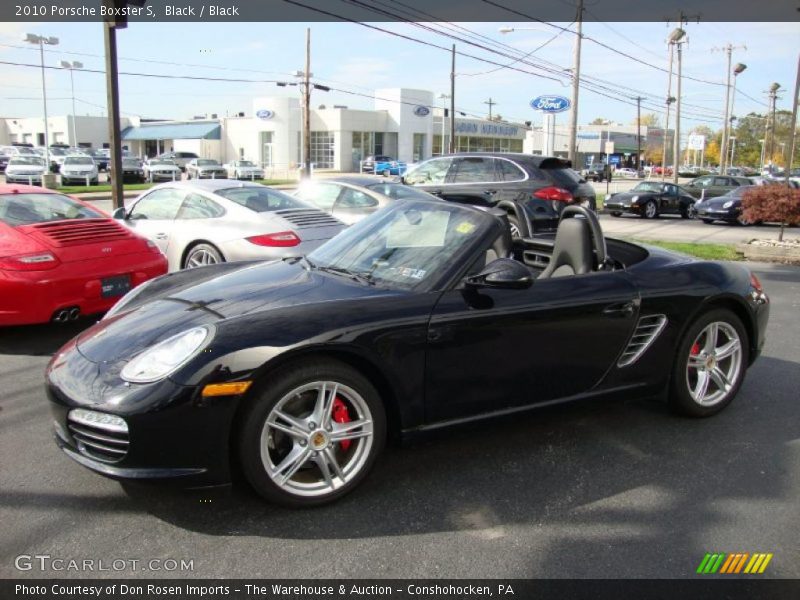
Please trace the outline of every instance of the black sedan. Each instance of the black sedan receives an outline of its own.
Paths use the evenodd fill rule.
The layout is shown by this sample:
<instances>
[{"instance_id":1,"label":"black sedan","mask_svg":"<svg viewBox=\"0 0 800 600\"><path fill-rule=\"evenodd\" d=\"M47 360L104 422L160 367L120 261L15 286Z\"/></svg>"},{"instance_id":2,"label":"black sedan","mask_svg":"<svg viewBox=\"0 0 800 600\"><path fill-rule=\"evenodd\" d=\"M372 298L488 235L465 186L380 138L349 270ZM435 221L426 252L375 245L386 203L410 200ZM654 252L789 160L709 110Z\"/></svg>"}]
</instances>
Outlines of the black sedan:
<instances>
[{"instance_id":1,"label":"black sedan","mask_svg":"<svg viewBox=\"0 0 800 600\"><path fill-rule=\"evenodd\" d=\"M750 225L751 223L744 218L742 214L742 198L745 192L757 186L743 186L734 189L723 195L700 202L696 205L697 217L707 224L711 224L716 221L722 221L729 224Z\"/></svg>"},{"instance_id":2,"label":"black sedan","mask_svg":"<svg viewBox=\"0 0 800 600\"><path fill-rule=\"evenodd\" d=\"M718 412L732 401L763 345L770 304L757 278L740 265L698 260L603 237L596 215L581 206L564 210L555 240L526 240L522 248L512 241L505 212L424 200L403 200L355 224L307 256L267 262L227 263L172 273L132 290L98 323L62 347L46 368L46 388L54 415L56 442L71 459L100 474L121 479L176 479L188 486L225 482L237 468L264 498L290 506L318 505L342 496L363 481L387 439L567 401L659 396L683 414L701 418Z\"/></svg>"},{"instance_id":3,"label":"black sedan","mask_svg":"<svg viewBox=\"0 0 800 600\"><path fill-rule=\"evenodd\" d=\"M693 216L693 207L696 201L691 195L679 186L669 183L653 181L648 181L640 183L628 192L612 194L606 198L604 205L614 218L626 213L636 214L643 218L653 219L662 214L678 214L685 219Z\"/></svg>"}]
</instances>

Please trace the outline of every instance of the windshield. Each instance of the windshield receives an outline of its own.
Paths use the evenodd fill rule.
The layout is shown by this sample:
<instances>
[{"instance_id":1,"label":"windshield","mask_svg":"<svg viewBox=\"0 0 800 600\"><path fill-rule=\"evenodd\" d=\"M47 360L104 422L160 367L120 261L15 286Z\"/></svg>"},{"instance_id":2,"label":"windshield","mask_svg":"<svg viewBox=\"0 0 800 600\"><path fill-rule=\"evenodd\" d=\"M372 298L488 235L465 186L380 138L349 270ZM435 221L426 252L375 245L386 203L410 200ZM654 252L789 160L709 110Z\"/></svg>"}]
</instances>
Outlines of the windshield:
<instances>
[{"instance_id":1,"label":"windshield","mask_svg":"<svg viewBox=\"0 0 800 600\"><path fill-rule=\"evenodd\" d=\"M18 194L6 194L0 195L0 221L10 226L17 226L69 219L90 218L104 218L103 214L91 209L68 197L60 194L40 193L22 193Z\"/></svg>"},{"instance_id":2,"label":"windshield","mask_svg":"<svg viewBox=\"0 0 800 600\"><path fill-rule=\"evenodd\" d=\"M358 277L373 283L399 289L410 290L426 284L433 284L446 268L454 264L490 226L491 216L453 204L408 200L393 205L377 212L344 231L311 253L307 258L313 267Z\"/></svg>"},{"instance_id":3,"label":"windshield","mask_svg":"<svg viewBox=\"0 0 800 600\"><path fill-rule=\"evenodd\" d=\"M249 161L239 161L238 166L245 167L254 167L256 166L253 162Z\"/></svg>"},{"instance_id":4,"label":"windshield","mask_svg":"<svg viewBox=\"0 0 800 600\"><path fill-rule=\"evenodd\" d=\"M214 192L216 194L234 202L244 207L259 213L287 209L307 209L312 207L298 199L278 191L262 186L243 186L233 188L221 189Z\"/></svg>"},{"instance_id":5,"label":"windshield","mask_svg":"<svg viewBox=\"0 0 800 600\"><path fill-rule=\"evenodd\" d=\"M140 163L137 159L127 158L126 158L122 160L122 165L125 167L139 167Z\"/></svg>"},{"instance_id":6,"label":"windshield","mask_svg":"<svg viewBox=\"0 0 800 600\"><path fill-rule=\"evenodd\" d=\"M50 152L52 155L61 156L66 155L66 151L62 148L55 147L57 148L50 148Z\"/></svg>"},{"instance_id":7,"label":"windshield","mask_svg":"<svg viewBox=\"0 0 800 600\"><path fill-rule=\"evenodd\" d=\"M367 186L371 190L394 199L403 199L407 198L431 200L436 198L436 197L413 187L401 184L391 183L379 183Z\"/></svg>"},{"instance_id":8,"label":"windshield","mask_svg":"<svg viewBox=\"0 0 800 600\"><path fill-rule=\"evenodd\" d=\"M641 182L634 187L631 191L642 192L661 192L663 183L658 182Z\"/></svg>"},{"instance_id":9,"label":"windshield","mask_svg":"<svg viewBox=\"0 0 800 600\"><path fill-rule=\"evenodd\" d=\"M34 155L35 156L15 156L11 158L8 164L10 166L17 166L21 165L28 166L45 167L44 159L38 157Z\"/></svg>"},{"instance_id":10,"label":"windshield","mask_svg":"<svg viewBox=\"0 0 800 600\"><path fill-rule=\"evenodd\" d=\"M150 165L157 165L174 166L174 162L170 160L160 159L151 159L149 162Z\"/></svg>"},{"instance_id":11,"label":"windshield","mask_svg":"<svg viewBox=\"0 0 800 600\"><path fill-rule=\"evenodd\" d=\"M70 156L65 159L65 165L93 165L94 163L92 158L88 156Z\"/></svg>"},{"instance_id":12,"label":"windshield","mask_svg":"<svg viewBox=\"0 0 800 600\"><path fill-rule=\"evenodd\" d=\"M209 159L200 159L198 160L197 161L197 165L200 166L215 166L220 164L215 160Z\"/></svg>"}]
</instances>

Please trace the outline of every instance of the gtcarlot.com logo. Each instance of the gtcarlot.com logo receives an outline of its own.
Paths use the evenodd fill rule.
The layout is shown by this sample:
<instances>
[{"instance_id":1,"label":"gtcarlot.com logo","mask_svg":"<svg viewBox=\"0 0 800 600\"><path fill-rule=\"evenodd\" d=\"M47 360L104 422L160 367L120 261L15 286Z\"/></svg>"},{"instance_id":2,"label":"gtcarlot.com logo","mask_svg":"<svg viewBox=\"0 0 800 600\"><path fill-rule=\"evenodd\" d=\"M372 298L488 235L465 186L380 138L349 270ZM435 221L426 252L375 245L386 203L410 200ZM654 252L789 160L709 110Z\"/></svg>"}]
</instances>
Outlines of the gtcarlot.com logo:
<instances>
[{"instance_id":1,"label":"gtcarlot.com logo","mask_svg":"<svg viewBox=\"0 0 800 600\"><path fill-rule=\"evenodd\" d=\"M774 555L771 553L751 553L743 552L741 553L706 553L696 571L699 574L763 574Z\"/></svg>"}]
</instances>

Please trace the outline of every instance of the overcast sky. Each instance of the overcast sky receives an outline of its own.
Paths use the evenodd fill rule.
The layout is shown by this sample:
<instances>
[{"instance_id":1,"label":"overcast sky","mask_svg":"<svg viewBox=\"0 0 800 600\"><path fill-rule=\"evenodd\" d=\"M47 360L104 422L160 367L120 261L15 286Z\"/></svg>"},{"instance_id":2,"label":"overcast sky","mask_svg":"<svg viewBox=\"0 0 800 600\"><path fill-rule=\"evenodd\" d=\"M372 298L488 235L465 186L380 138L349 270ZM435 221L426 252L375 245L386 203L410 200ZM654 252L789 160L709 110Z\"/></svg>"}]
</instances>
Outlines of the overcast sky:
<instances>
[{"instance_id":1,"label":"overcast sky","mask_svg":"<svg viewBox=\"0 0 800 600\"><path fill-rule=\"evenodd\" d=\"M257 80L253 82L207 81L121 76L121 108L124 113L151 118L188 118L201 114L252 113L252 97L264 95L298 95L298 88L280 88L267 80L292 80L291 73L304 67L305 27L312 29L312 71L317 82L368 96L380 87L408 87L449 93L450 53L355 24L296 23L168 24L133 23L118 33L120 72ZM800 37L799 23L704 23L687 25L688 41L684 48L684 75L713 83L683 80L684 128L699 124L720 127L724 100L724 80L727 61L724 52L712 51L729 43L745 47L734 51L734 62L745 62L749 67L739 78L735 114L765 110L765 91L772 82L780 82L785 91L777 107L790 109L790 89L794 86ZM540 122L542 117L528 106L531 99L541 94L571 95L568 71L557 82L461 56L457 57L456 106L467 114L486 116L488 97L497 103L492 110L511 120ZM46 48L45 63L55 67L62 60L80 60L87 69L104 70L102 25L97 23L0 24L0 61L39 64L38 48L22 41L26 32L60 37L60 45ZM648 93L646 104L663 106L667 84L667 74L584 40L581 75L599 78L603 86L625 91L626 98ZM556 70L572 67L574 35L544 24L508 23L458 23L460 36L477 33L526 53L551 40L528 59L548 63ZM584 34L662 69L667 67L666 37L670 30L665 23L584 23ZM41 116L41 70L0 63L0 117ZM635 116L635 106L581 89L579 123L601 117L628 124ZM75 72L77 114L102 114L105 106L105 83L103 74ZM64 71L47 71L48 113L61 116L71 111L69 74ZM343 92L314 92L311 104L342 104L354 108L373 108L370 98ZM454 40L404 23L382 23L377 26L448 48ZM529 65L456 41L458 50L512 67L533 71ZM497 29L503 25L536 28L503 35Z\"/></svg>"}]
</instances>

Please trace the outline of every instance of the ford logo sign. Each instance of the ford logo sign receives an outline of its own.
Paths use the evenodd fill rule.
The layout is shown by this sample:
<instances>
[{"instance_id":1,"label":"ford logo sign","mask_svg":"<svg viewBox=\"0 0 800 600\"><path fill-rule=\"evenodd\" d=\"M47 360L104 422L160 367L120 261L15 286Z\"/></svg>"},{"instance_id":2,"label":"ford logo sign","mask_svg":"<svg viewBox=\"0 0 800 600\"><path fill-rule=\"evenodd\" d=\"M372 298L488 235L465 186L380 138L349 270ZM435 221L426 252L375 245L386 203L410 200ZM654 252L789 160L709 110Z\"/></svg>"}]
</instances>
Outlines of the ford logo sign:
<instances>
[{"instance_id":1,"label":"ford logo sign","mask_svg":"<svg viewBox=\"0 0 800 600\"><path fill-rule=\"evenodd\" d=\"M430 114L430 110L427 106L419 105L414 107L413 112L416 116L423 117L427 116Z\"/></svg>"},{"instance_id":2,"label":"ford logo sign","mask_svg":"<svg viewBox=\"0 0 800 600\"><path fill-rule=\"evenodd\" d=\"M275 113L273 111L265 109L261 109L261 110L256 111L256 116L260 119L264 120L268 120L272 118L273 117Z\"/></svg>"},{"instance_id":3,"label":"ford logo sign","mask_svg":"<svg viewBox=\"0 0 800 600\"><path fill-rule=\"evenodd\" d=\"M536 98L530 102L530 106L535 110L536 110L548 113L556 113L565 111L569 109L571 105L571 101L566 97L551 95L544 95Z\"/></svg>"}]
</instances>

